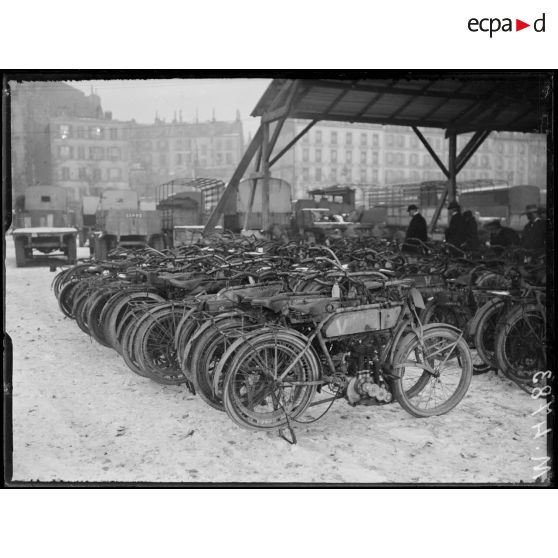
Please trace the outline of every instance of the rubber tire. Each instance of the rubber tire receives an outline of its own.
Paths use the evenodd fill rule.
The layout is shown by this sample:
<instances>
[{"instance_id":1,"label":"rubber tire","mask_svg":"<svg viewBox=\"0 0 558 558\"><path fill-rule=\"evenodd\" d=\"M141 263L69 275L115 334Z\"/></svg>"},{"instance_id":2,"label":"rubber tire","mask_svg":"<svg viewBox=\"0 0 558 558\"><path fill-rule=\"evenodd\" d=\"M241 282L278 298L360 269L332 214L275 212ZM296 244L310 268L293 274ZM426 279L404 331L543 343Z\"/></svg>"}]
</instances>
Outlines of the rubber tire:
<instances>
[{"instance_id":1,"label":"rubber tire","mask_svg":"<svg viewBox=\"0 0 558 558\"><path fill-rule=\"evenodd\" d=\"M541 311L540 307L534 304L527 304L514 307L502 317L501 326L498 331L495 343L496 358L500 369L505 375L513 381L520 384L531 383L533 374L538 371L546 369L546 354L543 354L544 362L537 365L530 373L521 375L510 361L507 354L506 347L507 338L512 327L522 319L526 315L538 317L542 317L544 333L546 333L546 316Z\"/></svg>"},{"instance_id":2,"label":"rubber tire","mask_svg":"<svg viewBox=\"0 0 558 558\"><path fill-rule=\"evenodd\" d=\"M262 431L275 431L284 428L288 425L287 415L283 412L278 412L278 416L269 422L263 422L266 418L249 417L238 403L235 396L235 381L240 373L240 369L244 361L248 359L257 351L258 347L265 348L273 344L280 347L293 358L303 351L305 344L303 337L297 331L286 329L266 332L250 337L250 342L243 345L240 349L236 351L229 366L224 383L223 394L223 403L228 416L238 425L246 429ZM305 369L306 381L315 381L320 377L321 369L318 359L313 349L309 348L297 363L296 369L300 370L301 364ZM289 414L289 420L294 420L299 416L304 413L312 401L317 390L316 385L298 386L304 392L301 398L301 402ZM256 414L253 410L252 415Z\"/></svg>"},{"instance_id":3,"label":"rubber tire","mask_svg":"<svg viewBox=\"0 0 558 558\"><path fill-rule=\"evenodd\" d=\"M15 247L16 265L18 267L25 267L27 262L26 254L25 253L26 239L21 237L15 237L14 240Z\"/></svg>"},{"instance_id":4,"label":"rubber tire","mask_svg":"<svg viewBox=\"0 0 558 558\"><path fill-rule=\"evenodd\" d=\"M68 237L67 248L67 257L69 265L74 265L77 261L77 246L76 237Z\"/></svg>"},{"instance_id":5,"label":"rubber tire","mask_svg":"<svg viewBox=\"0 0 558 558\"><path fill-rule=\"evenodd\" d=\"M479 355L484 362L492 368L497 369L498 365L495 349L495 342L500 322L506 312L507 304L505 300L492 300L485 304L479 311L479 318L477 322L474 334L474 345ZM494 333L491 347L487 345L491 344L487 338L486 331L488 327L494 328Z\"/></svg>"},{"instance_id":6,"label":"rubber tire","mask_svg":"<svg viewBox=\"0 0 558 558\"><path fill-rule=\"evenodd\" d=\"M432 328L424 332L423 341L433 337L440 337L448 339L448 344L457 342L456 347L461 357L462 374L457 388L447 401L432 409L428 410L422 409L415 406L409 393L421 382L423 377L428 377L428 372L424 372L420 379L411 390L405 391L402 381L404 377L404 371L402 371L403 377L393 381L392 385L394 396L404 410L416 417L427 417L445 414L454 408L464 397L469 387L472 377L473 368L471 356L467 343L461 335L452 329L441 326ZM417 335L414 331L403 338L396 349L393 362L394 365L402 364L407 358L408 354L421 344Z\"/></svg>"}]
</instances>

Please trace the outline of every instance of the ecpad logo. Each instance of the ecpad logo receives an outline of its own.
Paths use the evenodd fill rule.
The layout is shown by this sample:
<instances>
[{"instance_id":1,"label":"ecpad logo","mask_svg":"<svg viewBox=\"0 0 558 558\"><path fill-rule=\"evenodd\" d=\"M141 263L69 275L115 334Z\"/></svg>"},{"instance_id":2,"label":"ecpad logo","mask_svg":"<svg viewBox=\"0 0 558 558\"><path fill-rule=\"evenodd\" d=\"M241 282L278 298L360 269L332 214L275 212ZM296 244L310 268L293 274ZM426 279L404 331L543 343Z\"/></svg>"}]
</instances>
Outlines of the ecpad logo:
<instances>
[{"instance_id":1,"label":"ecpad logo","mask_svg":"<svg viewBox=\"0 0 558 558\"><path fill-rule=\"evenodd\" d=\"M468 22L468 29L472 32L488 32L491 39L493 34L500 31L505 32L514 32L512 18L484 18L480 19L476 18L471 18ZM535 20L532 27L535 32L545 32L545 13L543 13L541 17ZM530 24L516 18L515 21L515 31L517 32L532 26Z\"/></svg>"}]
</instances>

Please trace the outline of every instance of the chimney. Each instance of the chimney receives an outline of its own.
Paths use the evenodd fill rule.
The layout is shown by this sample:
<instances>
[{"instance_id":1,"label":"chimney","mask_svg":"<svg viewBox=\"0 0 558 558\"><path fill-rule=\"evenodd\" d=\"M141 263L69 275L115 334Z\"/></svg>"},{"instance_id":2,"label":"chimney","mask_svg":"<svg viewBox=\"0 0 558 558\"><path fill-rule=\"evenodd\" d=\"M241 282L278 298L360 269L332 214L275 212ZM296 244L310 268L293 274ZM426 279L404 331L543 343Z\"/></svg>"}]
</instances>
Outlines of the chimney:
<instances>
[{"instance_id":1,"label":"chimney","mask_svg":"<svg viewBox=\"0 0 558 558\"><path fill-rule=\"evenodd\" d=\"M179 122L182 123L183 121L182 113L182 109L180 109L179 112Z\"/></svg>"}]
</instances>

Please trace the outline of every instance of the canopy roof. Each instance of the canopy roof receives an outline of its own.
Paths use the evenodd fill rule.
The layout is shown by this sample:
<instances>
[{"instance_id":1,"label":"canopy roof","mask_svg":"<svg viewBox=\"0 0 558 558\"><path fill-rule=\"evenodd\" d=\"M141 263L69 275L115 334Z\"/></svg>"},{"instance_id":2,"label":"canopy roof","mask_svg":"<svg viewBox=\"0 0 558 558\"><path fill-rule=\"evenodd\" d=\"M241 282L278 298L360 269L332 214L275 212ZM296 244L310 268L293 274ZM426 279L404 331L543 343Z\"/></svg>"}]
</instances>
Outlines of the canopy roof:
<instances>
[{"instance_id":1,"label":"canopy roof","mask_svg":"<svg viewBox=\"0 0 558 558\"><path fill-rule=\"evenodd\" d=\"M541 72L501 73L495 72L482 74L474 73L435 74L407 72L404 76L385 79L299 79L293 96L289 87L293 80L274 79L254 109L252 116L261 116L273 121L273 113L282 116L286 110L290 118L444 128L449 132L461 133L485 130L529 132L546 132L548 125L548 113L550 105L549 75Z\"/></svg>"}]
</instances>

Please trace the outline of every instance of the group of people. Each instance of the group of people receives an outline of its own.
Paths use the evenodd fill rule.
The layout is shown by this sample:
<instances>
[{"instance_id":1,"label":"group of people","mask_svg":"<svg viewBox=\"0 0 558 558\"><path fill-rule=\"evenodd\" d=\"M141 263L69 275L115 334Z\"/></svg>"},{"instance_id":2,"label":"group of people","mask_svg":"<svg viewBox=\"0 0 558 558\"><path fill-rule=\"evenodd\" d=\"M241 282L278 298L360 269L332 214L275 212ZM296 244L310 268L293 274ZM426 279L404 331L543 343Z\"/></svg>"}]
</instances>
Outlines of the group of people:
<instances>
[{"instance_id":1,"label":"group of people","mask_svg":"<svg viewBox=\"0 0 558 558\"><path fill-rule=\"evenodd\" d=\"M541 209L537 206L531 204L526 207L525 213L529 222L525 226L520 237L514 230L501 224L500 220L495 220L484 227L490 234L490 245L499 247L520 246L530 251L536 252L544 250L546 231ZM455 201L451 201L448 206L449 220L448 227L445 232L445 238L446 242L464 251L475 251L479 249L481 244L479 237L478 224L472 212L468 210L462 213L460 205ZM403 249L411 252L420 250L420 242L428 242L427 225L417 206L413 204L408 206L407 210L411 218L405 237Z\"/></svg>"}]
</instances>

